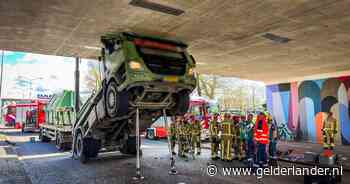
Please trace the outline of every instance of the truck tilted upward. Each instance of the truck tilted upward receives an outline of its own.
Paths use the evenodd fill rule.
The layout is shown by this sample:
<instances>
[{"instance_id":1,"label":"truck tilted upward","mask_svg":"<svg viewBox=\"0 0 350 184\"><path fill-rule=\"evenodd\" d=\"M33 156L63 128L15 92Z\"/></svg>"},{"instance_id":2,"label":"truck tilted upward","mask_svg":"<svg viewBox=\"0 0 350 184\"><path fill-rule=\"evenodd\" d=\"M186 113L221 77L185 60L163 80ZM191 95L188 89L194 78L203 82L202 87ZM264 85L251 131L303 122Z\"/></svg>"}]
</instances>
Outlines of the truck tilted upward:
<instances>
[{"instance_id":1,"label":"truck tilted upward","mask_svg":"<svg viewBox=\"0 0 350 184\"><path fill-rule=\"evenodd\" d=\"M187 111L189 104L189 95L195 87L196 83L196 79L194 73L195 62L192 56L186 52L187 45L178 40L149 36L126 32L114 33L107 34L101 37L101 41L103 45L102 51L103 75L102 87L88 99L79 112L75 123L73 127L73 154L83 162L89 158L97 156L99 151L108 151L118 149L123 153L132 154L136 154L135 123L135 114L136 108L141 109L141 118L140 129L144 129L150 126L154 119L158 118L161 114L161 109L166 109L169 115L183 114Z\"/></svg>"}]
</instances>

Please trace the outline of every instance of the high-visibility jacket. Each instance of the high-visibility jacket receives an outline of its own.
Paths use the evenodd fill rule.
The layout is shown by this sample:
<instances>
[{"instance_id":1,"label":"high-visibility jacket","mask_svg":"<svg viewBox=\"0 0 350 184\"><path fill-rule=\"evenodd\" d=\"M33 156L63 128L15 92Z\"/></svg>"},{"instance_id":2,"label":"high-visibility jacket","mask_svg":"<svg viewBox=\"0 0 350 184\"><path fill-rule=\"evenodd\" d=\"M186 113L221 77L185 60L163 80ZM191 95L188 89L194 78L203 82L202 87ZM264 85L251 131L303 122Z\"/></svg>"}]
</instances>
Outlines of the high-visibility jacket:
<instances>
[{"instance_id":1,"label":"high-visibility jacket","mask_svg":"<svg viewBox=\"0 0 350 184\"><path fill-rule=\"evenodd\" d=\"M335 134L337 133L337 120L335 118L331 117L327 117L324 121L323 124L322 132L323 130L323 132L327 132Z\"/></svg>"},{"instance_id":2,"label":"high-visibility jacket","mask_svg":"<svg viewBox=\"0 0 350 184\"><path fill-rule=\"evenodd\" d=\"M266 117L264 116L259 115L256 121L256 124L254 128L254 137L256 142L262 144L268 144L268 136L269 130L268 125L266 119Z\"/></svg>"},{"instance_id":3,"label":"high-visibility jacket","mask_svg":"<svg viewBox=\"0 0 350 184\"><path fill-rule=\"evenodd\" d=\"M176 124L175 123L171 123L169 128L168 129L168 134L171 139L174 140L176 139L177 129Z\"/></svg>"},{"instance_id":4,"label":"high-visibility jacket","mask_svg":"<svg viewBox=\"0 0 350 184\"><path fill-rule=\"evenodd\" d=\"M209 125L210 130L209 128L210 132L210 135L213 136L218 136L219 134L219 126L217 121L215 120L214 120L210 122L210 127Z\"/></svg>"},{"instance_id":5,"label":"high-visibility jacket","mask_svg":"<svg viewBox=\"0 0 350 184\"><path fill-rule=\"evenodd\" d=\"M201 132L201 125L199 121L197 120L195 120L195 122L191 124L191 132L192 136L200 136Z\"/></svg>"},{"instance_id":6,"label":"high-visibility jacket","mask_svg":"<svg viewBox=\"0 0 350 184\"><path fill-rule=\"evenodd\" d=\"M232 122L230 121L223 120L225 121L221 122L221 136L230 136L232 137L234 133L234 126Z\"/></svg>"}]
</instances>

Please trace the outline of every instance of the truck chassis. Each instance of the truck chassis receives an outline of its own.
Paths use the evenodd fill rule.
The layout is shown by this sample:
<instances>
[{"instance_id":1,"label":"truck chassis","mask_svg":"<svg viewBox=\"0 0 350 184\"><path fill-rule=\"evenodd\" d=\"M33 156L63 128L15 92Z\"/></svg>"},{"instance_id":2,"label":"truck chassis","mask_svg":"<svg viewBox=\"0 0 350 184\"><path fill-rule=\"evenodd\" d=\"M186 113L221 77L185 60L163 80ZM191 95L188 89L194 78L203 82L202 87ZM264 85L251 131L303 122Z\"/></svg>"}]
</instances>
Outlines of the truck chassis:
<instances>
[{"instance_id":1,"label":"truck chassis","mask_svg":"<svg viewBox=\"0 0 350 184\"><path fill-rule=\"evenodd\" d=\"M68 125L60 126L51 125L47 124L44 124L40 125L40 131L39 138L42 142L46 142L55 141L55 144L58 150L63 151L69 150L71 148L72 142L72 126Z\"/></svg>"}]
</instances>

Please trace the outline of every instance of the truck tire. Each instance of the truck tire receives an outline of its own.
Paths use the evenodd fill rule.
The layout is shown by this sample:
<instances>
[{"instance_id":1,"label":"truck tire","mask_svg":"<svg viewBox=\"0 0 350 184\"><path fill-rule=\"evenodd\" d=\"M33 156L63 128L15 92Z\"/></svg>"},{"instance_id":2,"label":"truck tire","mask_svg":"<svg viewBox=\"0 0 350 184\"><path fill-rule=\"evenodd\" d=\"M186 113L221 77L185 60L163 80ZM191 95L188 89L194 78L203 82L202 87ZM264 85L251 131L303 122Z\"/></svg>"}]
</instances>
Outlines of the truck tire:
<instances>
[{"instance_id":1,"label":"truck tire","mask_svg":"<svg viewBox=\"0 0 350 184\"><path fill-rule=\"evenodd\" d=\"M84 140L81 132L78 132L76 136L75 147L75 153L78 158L80 161L80 162L84 164L87 163L88 159L89 159L88 154L88 146L87 146L85 141Z\"/></svg>"},{"instance_id":2,"label":"truck tire","mask_svg":"<svg viewBox=\"0 0 350 184\"><path fill-rule=\"evenodd\" d=\"M147 134L146 138L152 140L156 139L155 138L154 131L153 129L149 129L147 130Z\"/></svg>"},{"instance_id":3,"label":"truck tire","mask_svg":"<svg viewBox=\"0 0 350 184\"><path fill-rule=\"evenodd\" d=\"M128 136L127 140L124 140L124 143L121 145L120 150L121 153L126 154L136 155L137 152L136 145L137 147L136 142L136 136Z\"/></svg>"},{"instance_id":4,"label":"truck tire","mask_svg":"<svg viewBox=\"0 0 350 184\"><path fill-rule=\"evenodd\" d=\"M88 146L88 148L87 153L89 158L94 158L98 156L99 151L101 147L101 142L98 140L91 138L84 138L87 146Z\"/></svg>"},{"instance_id":5,"label":"truck tire","mask_svg":"<svg viewBox=\"0 0 350 184\"><path fill-rule=\"evenodd\" d=\"M118 92L117 89L117 83L113 80L111 80L106 87L104 98L105 103L105 107L107 115L111 118L114 118L118 116L122 116L126 114L128 109L128 100L125 92Z\"/></svg>"},{"instance_id":6,"label":"truck tire","mask_svg":"<svg viewBox=\"0 0 350 184\"><path fill-rule=\"evenodd\" d=\"M55 145L56 143L56 148L60 151L65 151L67 149L66 146L66 145L63 141L63 139L60 133L59 132L56 136Z\"/></svg>"},{"instance_id":7,"label":"truck tire","mask_svg":"<svg viewBox=\"0 0 350 184\"><path fill-rule=\"evenodd\" d=\"M175 100L176 103L174 107L166 113L172 116L177 115L185 115L183 114L187 113L189 107L190 101L189 93L186 91L181 91L176 95Z\"/></svg>"},{"instance_id":8,"label":"truck tire","mask_svg":"<svg viewBox=\"0 0 350 184\"><path fill-rule=\"evenodd\" d=\"M44 135L43 134L43 129L40 129L39 138L39 139L41 142L45 142L46 143L51 141L51 139Z\"/></svg>"}]
</instances>

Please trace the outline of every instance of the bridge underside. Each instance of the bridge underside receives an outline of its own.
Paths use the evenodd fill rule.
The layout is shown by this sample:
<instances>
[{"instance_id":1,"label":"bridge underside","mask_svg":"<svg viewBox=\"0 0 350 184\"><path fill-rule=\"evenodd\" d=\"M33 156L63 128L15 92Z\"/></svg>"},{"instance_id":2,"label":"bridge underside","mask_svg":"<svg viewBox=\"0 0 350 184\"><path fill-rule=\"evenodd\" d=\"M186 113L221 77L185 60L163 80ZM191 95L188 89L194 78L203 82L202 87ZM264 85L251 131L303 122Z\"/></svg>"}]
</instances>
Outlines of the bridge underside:
<instances>
[{"instance_id":1,"label":"bridge underside","mask_svg":"<svg viewBox=\"0 0 350 184\"><path fill-rule=\"evenodd\" d=\"M179 9L177 13L185 12L177 16L131 5L131 0L42 0L30 1L12 0L0 2L0 49L66 56L78 56L86 58L95 58L99 55L96 47L100 47L99 36L104 33L111 31L130 31L175 36L187 42L190 46L190 50L197 60L199 72L227 76L232 76L263 81L268 83L287 81L306 76L338 72L345 72L349 70L350 44L350 0L250 0L147 0L145 4L157 3Z\"/></svg>"}]
</instances>

